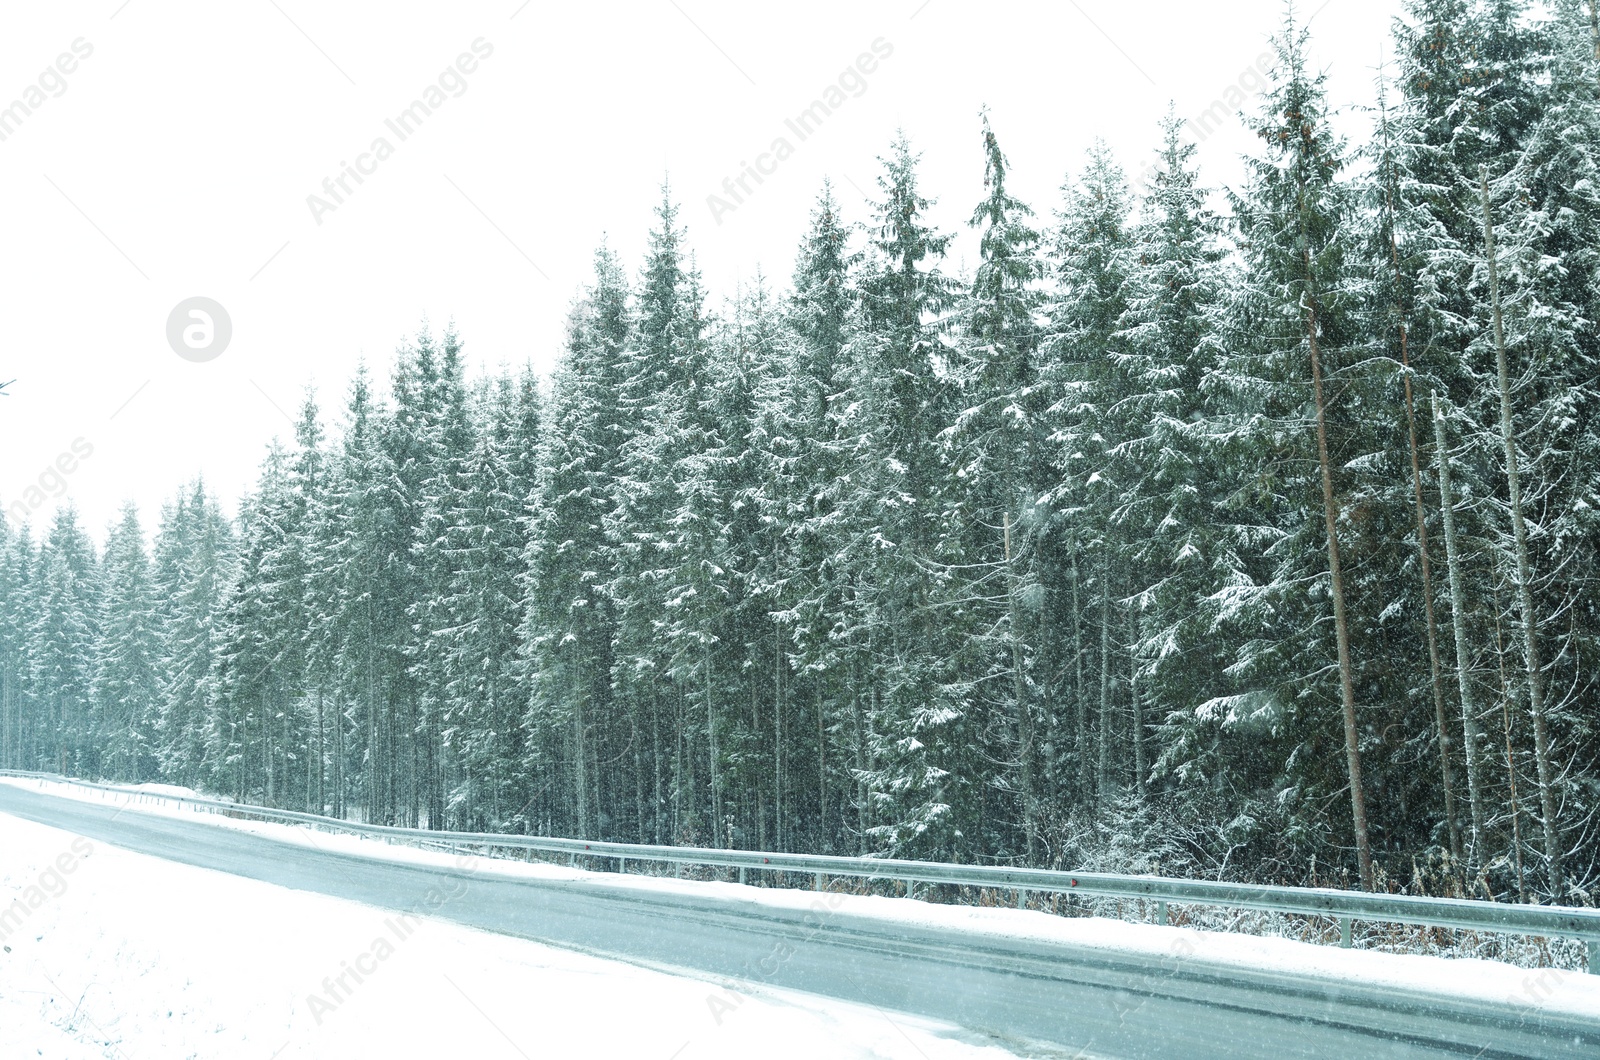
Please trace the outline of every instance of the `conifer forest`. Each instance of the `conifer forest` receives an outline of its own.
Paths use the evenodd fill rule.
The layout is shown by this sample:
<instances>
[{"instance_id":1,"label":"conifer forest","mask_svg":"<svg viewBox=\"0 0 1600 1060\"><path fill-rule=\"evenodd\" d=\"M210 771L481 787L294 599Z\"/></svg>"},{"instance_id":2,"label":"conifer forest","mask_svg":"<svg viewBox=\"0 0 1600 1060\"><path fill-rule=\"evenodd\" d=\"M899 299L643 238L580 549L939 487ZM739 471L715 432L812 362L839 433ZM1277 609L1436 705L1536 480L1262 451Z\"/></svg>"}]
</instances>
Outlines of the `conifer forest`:
<instances>
[{"instance_id":1,"label":"conifer forest","mask_svg":"<svg viewBox=\"0 0 1600 1060\"><path fill-rule=\"evenodd\" d=\"M821 188L787 277L714 293L703 286L675 189L665 186L642 262L600 247L570 314L556 371L470 374L456 327L430 328L332 393L308 394L291 437L267 448L255 486L237 505L198 480L179 485L159 513L128 507L102 535L66 504L39 525L0 519L0 767L190 787L243 800L382 823L640 842L982 862L1592 905L1600 873L1600 20L1594 0L1407 0L1369 99L1327 99L1311 36L1292 20L1276 30L1271 81L1242 115L1257 137L1238 187L1210 185L1176 116L1151 129L1153 168L1091 146L1051 204L1018 200L1001 139L1004 113L963 115L985 191L969 215L981 253L963 269L932 224L912 129L884 148L868 207ZM1335 107L1371 132L1352 143Z\"/></svg>"}]
</instances>

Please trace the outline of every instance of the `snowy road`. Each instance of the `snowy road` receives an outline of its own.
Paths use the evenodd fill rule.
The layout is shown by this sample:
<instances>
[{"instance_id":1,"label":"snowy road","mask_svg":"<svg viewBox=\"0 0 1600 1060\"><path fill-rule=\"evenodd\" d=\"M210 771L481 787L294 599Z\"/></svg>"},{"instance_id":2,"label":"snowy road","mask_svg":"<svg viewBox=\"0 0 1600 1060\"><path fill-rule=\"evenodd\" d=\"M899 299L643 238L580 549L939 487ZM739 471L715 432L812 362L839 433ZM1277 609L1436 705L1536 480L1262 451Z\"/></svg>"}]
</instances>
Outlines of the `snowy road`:
<instances>
[{"instance_id":1,"label":"snowy road","mask_svg":"<svg viewBox=\"0 0 1600 1060\"><path fill-rule=\"evenodd\" d=\"M965 934L932 922L869 916L816 895L809 906L731 900L728 887L622 887L615 875L520 876L499 872L491 861L454 868L350 855L328 836L293 843L178 816L145 814L0 784L0 811L159 858L395 910L410 910L472 927L713 978L804 991L885 1010L952 1022L975 1033L997 1035L1018 1053L1034 1053L1030 1039L1101 1057L1502 1056L1593 1057L1600 1048L1594 1020L1507 1002L1495 1012L1480 999L1459 999L1447 986L1432 992L1398 990L1392 984L1228 966L1186 950L1162 959L1061 942ZM746 997L724 984L707 988L707 1022L735 1018Z\"/></svg>"},{"instance_id":2,"label":"snowy road","mask_svg":"<svg viewBox=\"0 0 1600 1060\"><path fill-rule=\"evenodd\" d=\"M0 1060L315 1060L428 1057L509 1060L578 1056L648 1060L741 1060L753 1056L809 1060L1012 1060L1014 1055L943 1021L918 1019L790 990L750 991L735 1014L714 1021L705 1000L715 988L704 979L656 970L461 926L175 863L0 814L0 896L18 895L24 905L0 908Z\"/></svg>"}]
</instances>

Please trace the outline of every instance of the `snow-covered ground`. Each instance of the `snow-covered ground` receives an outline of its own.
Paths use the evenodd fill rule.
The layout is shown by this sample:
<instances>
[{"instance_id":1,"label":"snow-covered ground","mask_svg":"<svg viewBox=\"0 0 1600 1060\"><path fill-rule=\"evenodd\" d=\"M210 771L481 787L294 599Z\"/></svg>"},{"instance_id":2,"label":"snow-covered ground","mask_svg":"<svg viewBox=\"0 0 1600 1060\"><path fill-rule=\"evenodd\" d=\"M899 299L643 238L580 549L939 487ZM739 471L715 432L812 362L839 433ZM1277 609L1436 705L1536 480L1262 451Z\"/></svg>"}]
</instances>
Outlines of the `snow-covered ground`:
<instances>
[{"instance_id":1,"label":"snow-covered ground","mask_svg":"<svg viewBox=\"0 0 1600 1060\"><path fill-rule=\"evenodd\" d=\"M494 1058L587 1056L690 1059L713 1057L870 1057L939 1060L996 1060L1014 1055L934 1022L788 991L740 985L741 1004L728 1008L728 984L614 962L428 919L409 925L384 910L167 862L0 814L0 1060L119 1060L397 1056Z\"/></svg>"},{"instance_id":2,"label":"snow-covered ground","mask_svg":"<svg viewBox=\"0 0 1600 1060\"><path fill-rule=\"evenodd\" d=\"M585 878L598 885L628 889L681 890L721 896L731 903L813 910L820 901L830 911L957 928L978 935L1048 939L1128 953L1145 953L1165 968L1191 961L1279 971L1283 974L1355 979L1366 983L1502 1002L1521 1008L1542 1009L1600 1020L1600 976L1553 969L1529 970L1492 961L1339 949L1285 939L1228 934L1089 917L1068 918L1030 910L942 905L893 898L756 887L612 873L592 873L560 866L484 858L472 861L474 873L549 879ZM146 795L140 799L51 782L0 777L0 782L86 801L128 806L131 811L179 816L318 848L427 865L456 866L457 855L298 827L237 820L187 809ZM725 1022L763 1022L743 1006ZM696 1052L697 1047L683 1051L683 1058L717 1054ZM707 997L701 995L696 1013L704 1018ZM463 931L438 923L438 931ZM168 788L164 794L190 794Z\"/></svg>"}]
</instances>

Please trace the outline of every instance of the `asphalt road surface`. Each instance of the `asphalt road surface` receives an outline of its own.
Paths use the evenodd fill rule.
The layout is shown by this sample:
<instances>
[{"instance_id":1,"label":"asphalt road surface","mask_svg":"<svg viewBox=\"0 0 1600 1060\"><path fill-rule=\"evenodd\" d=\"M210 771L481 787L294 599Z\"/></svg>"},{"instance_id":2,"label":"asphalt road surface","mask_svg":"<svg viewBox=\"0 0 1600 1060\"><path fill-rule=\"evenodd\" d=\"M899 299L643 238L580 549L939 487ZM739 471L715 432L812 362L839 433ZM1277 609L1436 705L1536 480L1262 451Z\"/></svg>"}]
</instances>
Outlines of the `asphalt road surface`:
<instances>
[{"instance_id":1,"label":"asphalt road surface","mask_svg":"<svg viewBox=\"0 0 1600 1060\"><path fill-rule=\"evenodd\" d=\"M853 914L831 908L822 894L809 910L780 910L715 895L687 895L608 886L603 873L595 880L536 880L410 865L320 850L207 823L66 799L0 783L0 812L164 859L390 909L419 911L469 926L708 978L708 995L738 1001L723 985L735 980L793 989L957 1023L975 1040L987 1039L1025 1055L1133 1058L1465 1057L1600 1057L1600 1028L1587 1021L1356 982L1245 970L1178 953L1163 959L1045 941L1007 940Z\"/></svg>"}]
</instances>

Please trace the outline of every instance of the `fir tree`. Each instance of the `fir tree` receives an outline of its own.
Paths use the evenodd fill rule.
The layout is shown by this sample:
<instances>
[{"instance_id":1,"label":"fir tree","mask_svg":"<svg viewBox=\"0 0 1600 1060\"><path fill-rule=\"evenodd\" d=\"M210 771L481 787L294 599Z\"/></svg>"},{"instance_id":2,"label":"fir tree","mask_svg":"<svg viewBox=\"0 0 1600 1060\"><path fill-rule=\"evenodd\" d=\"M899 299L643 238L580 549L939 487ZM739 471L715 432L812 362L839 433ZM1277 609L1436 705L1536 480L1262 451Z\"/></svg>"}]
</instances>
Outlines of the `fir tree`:
<instances>
[{"instance_id":1,"label":"fir tree","mask_svg":"<svg viewBox=\"0 0 1600 1060\"><path fill-rule=\"evenodd\" d=\"M103 576L92 691L95 736L105 776L117 781L142 782L155 779L154 726L157 719L157 623L150 567L143 532L134 504L125 504L107 542L102 566Z\"/></svg>"},{"instance_id":2,"label":"fir tree","mask_svg":"<svg viewBox=\"0 0 1600 1060\"><path fill-rule=\"evenodd\" d=\"M101 755L92 730L91 703L92 666L98 627L98 569L93 545L79 523L75 507L67 503L58 508L39 554L34 614L30 618L28 632L29 681L36 691L39 716L35 732L35 765L66 775L99 776Z\"/></svg>"}]
</instances>

